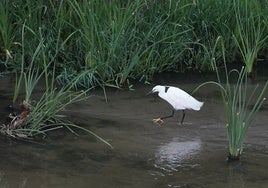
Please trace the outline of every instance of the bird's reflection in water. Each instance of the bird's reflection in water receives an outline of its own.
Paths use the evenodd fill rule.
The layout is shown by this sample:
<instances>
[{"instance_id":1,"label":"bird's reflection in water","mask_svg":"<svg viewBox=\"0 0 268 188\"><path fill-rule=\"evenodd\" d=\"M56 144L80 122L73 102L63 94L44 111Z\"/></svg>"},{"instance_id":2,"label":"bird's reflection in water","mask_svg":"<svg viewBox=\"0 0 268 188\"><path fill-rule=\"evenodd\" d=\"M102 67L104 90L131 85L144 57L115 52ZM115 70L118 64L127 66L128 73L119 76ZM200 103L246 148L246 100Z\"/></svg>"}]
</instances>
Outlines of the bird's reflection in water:
<instances>
[{"instance_id":1,"label":"bird's reflection in water","mask_svg":"<svg viewBox=\"0 0 268 188\"><path fill-rule=\"evenodd\" d=\"M200 151L202 145L200 140L198 138L197 140L191 141L178 141L174 140L168 143L166 143L160 146L157 151L155 155L155 162L154 166L159 169L161 169L168 172L177 171L178 171L180 167L187 166L187 167L191 166L192 167L196 166L196 164L192 164L188 161L192 158Z\"/></svg>"}]
</instances>

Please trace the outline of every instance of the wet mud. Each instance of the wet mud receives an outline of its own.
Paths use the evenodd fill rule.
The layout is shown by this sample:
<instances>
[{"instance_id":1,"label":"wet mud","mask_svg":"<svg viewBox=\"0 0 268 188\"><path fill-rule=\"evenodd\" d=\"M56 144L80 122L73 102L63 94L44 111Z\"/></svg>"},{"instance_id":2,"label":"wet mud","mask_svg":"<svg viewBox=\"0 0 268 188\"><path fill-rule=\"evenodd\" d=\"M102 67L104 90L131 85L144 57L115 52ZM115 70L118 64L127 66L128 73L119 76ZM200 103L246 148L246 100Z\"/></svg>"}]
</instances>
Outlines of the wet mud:
<instances>
[{"instance_id":1,"label":"wet mud","mask_svg":"<svg viewBox=\"0 0 268 188\"><path fill-rule=\"evenodd\" d=\"M249 129L245 140L244 151L240 160L235 162L227 162L228 150L228 142L225 124L225 116L218 87L206 86L194 94L196 98L205 103L200 111L186 111L185 125L178 125L182 112L176 112L175 117L167 119L161 126L152 122L152 119L165 115L170 115L172 107L156 95L144 95L156 84L166 84L176 86L188 92L192 91L201 83L211 78L204 77L200 78L192 77L186 79L175 75L156 78L153 85L144 85L136 84L133 90L121 90L107 89L108 102L105 99L102 90L91 91L91 96L86 101L72 105L64 112L69 118L82 126L91 130L108 141L115 149L110 148L87 133L77 130L79 137L63 129L48 134L48 138L38 143L33 143L17 141L1 136L0 154L0 187L63 187L67 188L80 187L140 188L211 187L254 187L263 188L268 186L268 128L267 124L268 118L268 104L266 100ZM12 96L12 78L0 78L1 104L1 118L6 112L4 106L8 105ZM263 79L251 82L250 87L263 83ZM37 91L36 95L42 91Z\"/></svg>"}]
</instances>

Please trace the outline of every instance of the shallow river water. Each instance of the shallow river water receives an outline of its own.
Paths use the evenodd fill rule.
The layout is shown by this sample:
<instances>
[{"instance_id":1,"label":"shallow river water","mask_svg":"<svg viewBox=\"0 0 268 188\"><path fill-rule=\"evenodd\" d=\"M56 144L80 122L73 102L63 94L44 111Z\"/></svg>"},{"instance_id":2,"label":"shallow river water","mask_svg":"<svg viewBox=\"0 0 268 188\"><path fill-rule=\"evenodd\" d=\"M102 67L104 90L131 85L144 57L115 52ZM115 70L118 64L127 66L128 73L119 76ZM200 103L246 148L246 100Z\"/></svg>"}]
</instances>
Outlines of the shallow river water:
<instances>
[{"instance_id":1,"label":"shallow river water","mask_svg":"<svg viewBox=\"0 0 268 188\"><path fill-rule=\"evenodd\" d=\"M0 187L13 188L19 187L34 188L39 187L48 188L85 188L89 187L96 188L194 188L209 187L213 188L230 187L245 188L249 187L268 188L268 128L267 124L268 118L268 104L266 100L263 107L257 115L245 138L244 151L240 161L232 162L227 162L228 144L223 107L218 89L210 86L204 87L194 94L196 98L205 103L201 111L186 111L185 125L179 125L178 121L183 113L177 111L174 118L168 119L160 126L152 122L152 119L171 113L171 107L164 101L154 95L144 96L154 85L141 85L137 84L134 91L107 89L108 103L104 99L102 91L97 90L91 92L91 97L83 102L72 105L65 113L78 124L91 130L108 141L115 149L111 149L106 145L86 133L79 131L77 136L63 129L49 134L47 139L40 143L33 143L17 141L1 136L0 153ZM173 85L190 92L197 86L209 78L204 77L200 79L173 75L171 79L168 75L155 79L154 83ZM4 108L10 101L14 79L6 78L0 78L1 104L0 114L2 119L5 113ZM268 77L250 83L251 88L257 83L262 83Z\"/></svg>"}]
</instances>

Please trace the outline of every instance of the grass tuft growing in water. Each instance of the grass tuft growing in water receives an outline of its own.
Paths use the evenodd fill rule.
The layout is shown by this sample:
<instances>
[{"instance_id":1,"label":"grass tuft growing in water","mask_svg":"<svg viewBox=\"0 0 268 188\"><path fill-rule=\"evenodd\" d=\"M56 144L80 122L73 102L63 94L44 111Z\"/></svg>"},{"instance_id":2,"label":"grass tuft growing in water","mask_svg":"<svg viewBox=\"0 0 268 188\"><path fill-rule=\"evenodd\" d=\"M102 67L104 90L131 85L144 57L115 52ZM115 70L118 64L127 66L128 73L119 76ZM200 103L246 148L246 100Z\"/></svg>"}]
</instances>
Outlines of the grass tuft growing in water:
<instances>
[{"instance_id":1,"label":"grass tuft growing in water","mask_svg":"<svg viewBox=\"0 0 268 188\"><path fill-rule=\"evenodd\" d=\"M239 70L235 69L228 71L226 64L225 55L225 49L223 41L221 37L218 37L214 49L217 47L218 43L220 43L221 49L223 55L224 71L223 77L222 79L221 74L217 67L215 58L212 59L212 63L217 76L217 81L212 81L206 82L200 85L197 89L205 85L210 84L214 84L219 86L224 107L227 122L226 126L229 143L229 153L228 160L237 160L241 156L243 149L243 145L244 139L249 127L252 123L257 113L260 109L265 99L264 95L268 87L268 82L267 80L262 89L258 90L258 84L253 90L249 88L247 68L243 67ZM234 77L234 84L229 80ZM253 103L253 106L250 110L250 107Z\"/></svg>"},{"instance_id":2,"label":"grass tuft growing in water","mask_svg":"<svg viewBox=\"0 0 268 188\"><path fill-rule=\"evenodd\" d=\"M265 99L264 97L263 97L268 85L268 80L261 91L257 92L258 86L257 86L252 90L248 88L248 76L247 71L245 67L240 70L232 70L226 75L225 84L221 83L218 71L217 70L218 83L222 85L224 89L222 89L222 97L225 111L227 120L227 125L226 125L229 142L229 160L238 159L241 155L243 150L243 146L244 138L249 127L254 119L254 118L259 110ZM237 78L236 82L233 84L230 83L228 77L232 74L236 74ZM249 110L249 108L253 103L253 108Z\"/></svg>"},{"instance_id":3,"label":"grass tuft growing in water","mask_svg":"<svg viewBox=\"0 0 268 188\"><path fill-rule=\"evenodd\" d=\"M21 68L20 72L16 73L17 78L16 80L14 92L13 103L16 103L19 98L23 98L24 99L19 105L18 109L15 109L7 118L7 122L1 125L0 133L19 139L30 139L40 135L45 135L49 132L57 129L65 127L73 133L75 128L82 130L94 136L98 139L112 148L112 146L105 140L93 132L85 128L79 126L65 119L61 114L67 107L76 102L87 99L90 88L86 90L76 91L75 88L78 82L87 72L74 77L67 83L59 89L56 87L55 78L56 77L55 73L56 69L54 64L53 69L49 70L50 65L52 65L54 60L58 54L56 53L51 56L47 55L46 47L44 44L42 29L40 27L38 33L36 33L32 30L30 30L39 40L40 42L35 49L34 54L29 61L30 65L25 69L25 63L24 45L22 45ZM45 86L43 95L37 99L32 96L33 92L37 85L41 80L41 78L44 78ZM25 31L29 30L28 28L25 23L22 32L22 44L24 44ZM25 95L20 93L23 87ZM64 44L67 41L63 41Z\"/></svg>"}]
</instances>

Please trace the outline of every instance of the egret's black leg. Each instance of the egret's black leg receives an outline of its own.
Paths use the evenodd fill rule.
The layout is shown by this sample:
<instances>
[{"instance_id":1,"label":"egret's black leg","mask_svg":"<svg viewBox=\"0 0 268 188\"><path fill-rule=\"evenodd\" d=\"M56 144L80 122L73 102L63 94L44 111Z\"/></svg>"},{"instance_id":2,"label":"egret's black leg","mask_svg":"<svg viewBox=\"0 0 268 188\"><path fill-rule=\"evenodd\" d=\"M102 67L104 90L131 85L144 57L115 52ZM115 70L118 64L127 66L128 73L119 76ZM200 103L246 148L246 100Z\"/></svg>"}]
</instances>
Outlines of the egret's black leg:
<instances>
[{"instance_id":1,"label":"egret's black leg","mask_svg":"<svg viewBox=\"0 0 268 188\"><path fill-rule=\"evenodd\" d=\"M174 116L174 110L173 110L171 115L162 117L160 118L161 120L164 119L170 118Z\"/></svg>"},{"instance_id":2,"label":"egret's black leg","mask_svg":"<svg viewBox=\"0 0 268 188\"><path fill-rule=\"evenodd\" d=\"M183 111L183 115L181 121L181 125L183 125L183 121L185 116L185 110L181 110Z\"/></svg>"}]
</instances>

